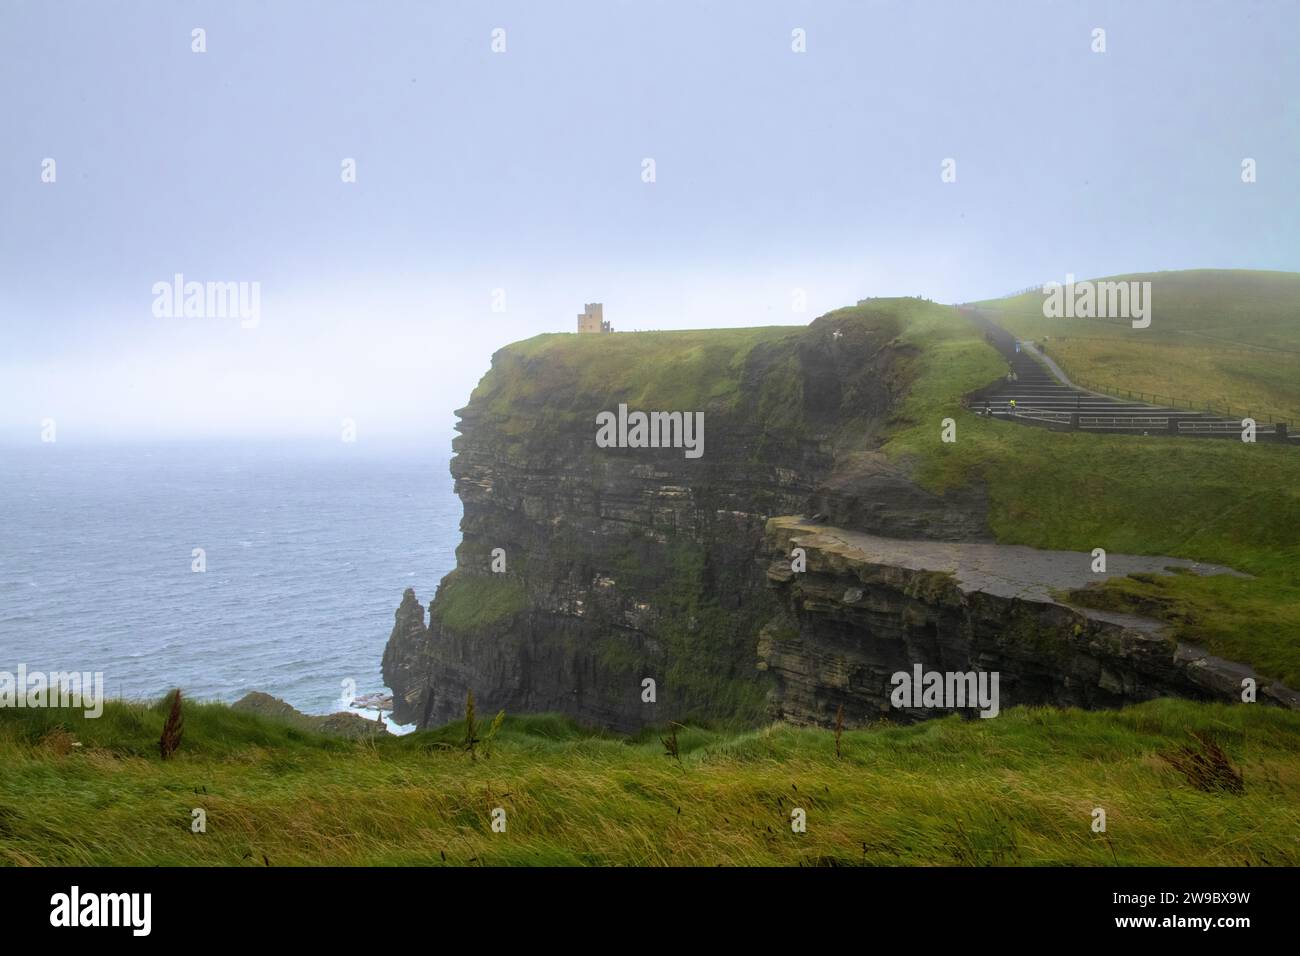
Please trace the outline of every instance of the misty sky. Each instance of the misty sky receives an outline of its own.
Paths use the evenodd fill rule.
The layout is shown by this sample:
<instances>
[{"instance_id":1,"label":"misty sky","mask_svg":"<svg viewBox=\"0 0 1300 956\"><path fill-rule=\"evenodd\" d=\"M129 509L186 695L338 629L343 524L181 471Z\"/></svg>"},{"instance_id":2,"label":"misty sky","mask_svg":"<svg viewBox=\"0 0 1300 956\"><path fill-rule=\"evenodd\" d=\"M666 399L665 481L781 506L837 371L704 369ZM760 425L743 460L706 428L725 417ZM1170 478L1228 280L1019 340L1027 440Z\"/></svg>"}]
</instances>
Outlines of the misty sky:
<instances>
[{"instance_id":1,"label":"misty sky","mask_svg":"<svg viewBox=\"0 0 1300 956\"><path fill-rule=\"evenodd\" d=\"M800 323L868 295L919 294L949 303L1005 293L1056 278L1199 266L1300 270L1300 4L1288 2L703 2L86 2L0 1L0 433L36 443L42 419L56 420L60 442L199 436L338 436L341 417L356 419L359 439L442 440L496 347L544 331L571 331L584 302L600 300L618 329ZM179 273L188 280L260 282L260 322L154 316L152 286ZM1241 183L1242 158L1258 161L1258 183ZM1093 27L1106 29L1106 53L1091 52ZM207 53L191 52L193 28L206 30ZM940 164L956 159L957 182L941 183ZM357 182L341 182L343 159L357 160ZM806 30L807 53L791 52L793 29ZM793 289L806 289L807 312L792 312ZM506 53L491 52L493 29L505 29ZM44 159L56 160L56 182L41 182ZM641 181L645 157L656 161L656 182ZM493 289L504 289L506 312L493 312Z\"/></svg>"}]
</instances>

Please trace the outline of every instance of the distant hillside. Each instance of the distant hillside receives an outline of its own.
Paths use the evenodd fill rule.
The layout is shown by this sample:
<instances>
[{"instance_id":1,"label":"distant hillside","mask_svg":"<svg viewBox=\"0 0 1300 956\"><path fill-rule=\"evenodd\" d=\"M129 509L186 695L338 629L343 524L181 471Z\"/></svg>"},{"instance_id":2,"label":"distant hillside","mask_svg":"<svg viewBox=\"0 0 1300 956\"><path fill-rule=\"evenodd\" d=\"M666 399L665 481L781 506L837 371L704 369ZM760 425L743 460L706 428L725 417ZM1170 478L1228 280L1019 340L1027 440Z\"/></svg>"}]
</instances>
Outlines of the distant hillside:
<instances>
[{"instance_id":1,"label":"distant hillside","mask_svg":"<svg viewBox=\"0 0 1300 956\"><path fill-rule=\"evenodd\" d=\"M1202 407L1224 408L1263 419L1290 419L1300 424L1300 273L1240 270L1195 270L1110 276L1095 281L1147 281L1151 282L1152 320L1148 329L1134 329L1128 322L1078 318L1045 318L1041 290L977 303L996 314L997 321L1023 338L1048 341L1048 352L1072 375L1107 390L1121 388L1189 400Z\"/></svg>"}]
</instances>

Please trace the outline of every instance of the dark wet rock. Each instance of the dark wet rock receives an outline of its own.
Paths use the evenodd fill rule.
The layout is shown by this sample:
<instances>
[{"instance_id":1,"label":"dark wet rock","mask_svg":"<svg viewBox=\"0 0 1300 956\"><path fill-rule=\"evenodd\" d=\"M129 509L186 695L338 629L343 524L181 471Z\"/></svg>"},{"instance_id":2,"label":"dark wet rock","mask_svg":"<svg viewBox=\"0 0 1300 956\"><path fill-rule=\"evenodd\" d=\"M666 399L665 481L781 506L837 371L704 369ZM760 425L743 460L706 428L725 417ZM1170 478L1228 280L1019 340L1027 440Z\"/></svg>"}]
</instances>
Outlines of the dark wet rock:
<instances>
[{"instance_id":1,"label":"dark wet rock","mask_svg":"<svg viewBox=\"0 0 1300 956\"><path fill-rule=\"evenodd\" d=\"M352 699L350 706L356 709L377 711L381 714L385 712L391 712L393 708L393 702L392 695L384 692L374 692L369 694L360 695Z\"/></svg>"},{"instance_id":2,"label":"dark wet rock","mask_svg":"<svg viewBox=\"0 0 1300 956\"><path fill-rule=\"evenodd\" d=\"M890 707L891 675L921 665L925 671L998 671L1001 708L1030 703L1106 708L1164 696L1241 703L1244 678L1257 681L1259 702L1299 708L1297 693L1243 666L1174 639L1161 622L1134 615L1067 606L1053 596L1111 577L1135 573L1167 573L1175 567L1199 574L1236 574L1231 569L1172 558L1108 554L1106 573L1093 573L1091 554L986 544L896 540L781 516L767 524L772 554L787 555L794 546L805 550L808 570L785 581L770 579L783 608L763 632L758 646L760 670L776 680L771 699L773 715L798 723L831 724L842 704L849 724L878 719L906 720L935 716L933 711L900 711Z\"/></svg>"},{"instance_id":3,"label":"dark wet rock","mask_svg":"<svg viewBox=\"0 0 1300 956\"><path fill-rule=\"evenodd\" d=\"M326 715L305 715L283 700L261 692L254 691L247 694L231 706L232 710L250 713L289 724L298 728L328 735L357 739L387 735L387 727L381 722L368 719L358 714L343 712Z\"/></svg>"}]
</instances>

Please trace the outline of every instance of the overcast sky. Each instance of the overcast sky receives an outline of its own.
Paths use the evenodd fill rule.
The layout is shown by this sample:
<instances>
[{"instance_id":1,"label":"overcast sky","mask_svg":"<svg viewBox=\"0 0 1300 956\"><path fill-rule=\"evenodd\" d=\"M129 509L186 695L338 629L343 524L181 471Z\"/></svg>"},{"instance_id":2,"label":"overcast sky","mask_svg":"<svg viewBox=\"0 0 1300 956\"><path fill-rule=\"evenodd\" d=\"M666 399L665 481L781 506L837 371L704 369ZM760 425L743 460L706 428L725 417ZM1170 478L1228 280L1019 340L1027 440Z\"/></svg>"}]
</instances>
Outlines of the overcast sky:
<instances>
[{"instance_id":1,"label":"overcast sky","mask_svg":"<svg viewBox=\"0 0 1300 956\"><path fill-rule=\"evenodd\" d=\"M544 331L570 331L584 302L604 301L606 317L621 329L800 323L868 295L920 294L949 303L1005 293L1054 278L1204 266L1300 270L1300 4L1289 2L757 2L166 2L0 1L0 433L37 442L42 419L55 419L61 441L199 436L338 436L342 417L355 418L359 439L442 440L496 347ZM188 280L259 283L259 319L156 317L154 286L180 273ZM1244 157L1256 159L1258 182L1240 182ZM956 159L956 183L940 179L946 158ZM343 182L343 160L356 160L356 183ZM793 312L794 289L806 290L807 312ZM792 51L793 30L806 31L806 53ZM1096 27L1105 29L1105 53L1092 52ZM195 28L205 30L206 53L193 52ZM504 29L505 52L492 52L495 29ZM655 182L643 181L644 159L654 159Z\"/></svg>"}]
</instances>

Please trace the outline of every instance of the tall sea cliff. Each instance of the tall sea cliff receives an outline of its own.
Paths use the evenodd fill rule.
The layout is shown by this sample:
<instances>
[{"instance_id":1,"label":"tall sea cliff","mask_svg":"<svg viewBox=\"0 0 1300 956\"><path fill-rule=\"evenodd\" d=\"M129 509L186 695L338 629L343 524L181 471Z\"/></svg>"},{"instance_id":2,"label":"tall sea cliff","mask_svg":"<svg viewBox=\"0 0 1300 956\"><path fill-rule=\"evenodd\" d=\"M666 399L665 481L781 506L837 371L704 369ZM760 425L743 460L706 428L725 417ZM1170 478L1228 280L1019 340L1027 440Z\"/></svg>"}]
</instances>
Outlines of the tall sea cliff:
<instances>
[{"instance_id":1,"label":"tall sea cliff","mask_svg":"<svg viewBox=\"0 0 1300 956\"><path fill-rule=\"evenodd\" d=\"M687 718L828 723L842 706L851 725L889 714L902 720L926 715L889 710L889 674L918 665L946 670L1003 669L1002 703L1065 703L1104 706L1169 694L1224 699L1234 688L1237 667L1171 640L1154 621L1067 609L1045 588L1033 599L961 583L958 558L935 551L933 569L810 541L810 572L793 583L788 556L800 533L841 531L906 542L991 543L987 501L980 481L935 494L913 479L907 459L880 450L916 376L917 352L902 336L901 317L946 309L920 300L871 300L798 327L596 335L545 335L502 348L460 415L451 469L464 510L457 560L426 611L411 589L404 594L382 662L398 721L437 724L461 716L470 690L480 713L554 711L621 732ZM622 405L633 411L703 412L705 450L695 459L679 448L599 448L596 419Z\"/></svg>"}]
</instances>

